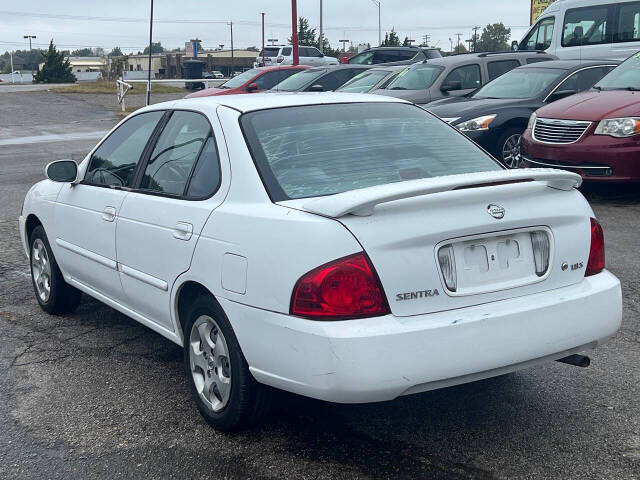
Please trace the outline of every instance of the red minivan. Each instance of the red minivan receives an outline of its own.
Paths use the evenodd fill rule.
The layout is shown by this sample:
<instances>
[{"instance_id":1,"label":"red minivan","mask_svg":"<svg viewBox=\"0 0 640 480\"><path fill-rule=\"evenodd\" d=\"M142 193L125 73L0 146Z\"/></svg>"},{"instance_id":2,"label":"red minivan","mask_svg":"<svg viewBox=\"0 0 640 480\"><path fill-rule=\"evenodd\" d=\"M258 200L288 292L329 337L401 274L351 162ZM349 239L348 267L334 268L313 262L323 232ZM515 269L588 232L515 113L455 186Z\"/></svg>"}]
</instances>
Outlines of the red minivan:
<instances>
[{"instance_id":1,"label":"red minivan","mask_svg":"<svg viewBox=\"0 0 640 480\"><path fill-rule=\"evenodd\" d=\"M600 80L591 90L559 100L541 108L532 115L527 129L521 139L521 167L555 167L577 172L587 181L640 181L640 52L631 57Z\"/></svg>"},{"instance_id":2,"label":"red minivan","mask_svg":"<svg viewBox=\"0 0 640 480\"><path fill-rule=\"evenodd\" d=\"M230 79L217 87L205 89L185 96L185 98L193 98L220 95L252 93L270 89L287 78L294 74L309 68L310 66L298 65L296 66L280 66L255 68L244 72Z\"/></svg>"}]
</instances>

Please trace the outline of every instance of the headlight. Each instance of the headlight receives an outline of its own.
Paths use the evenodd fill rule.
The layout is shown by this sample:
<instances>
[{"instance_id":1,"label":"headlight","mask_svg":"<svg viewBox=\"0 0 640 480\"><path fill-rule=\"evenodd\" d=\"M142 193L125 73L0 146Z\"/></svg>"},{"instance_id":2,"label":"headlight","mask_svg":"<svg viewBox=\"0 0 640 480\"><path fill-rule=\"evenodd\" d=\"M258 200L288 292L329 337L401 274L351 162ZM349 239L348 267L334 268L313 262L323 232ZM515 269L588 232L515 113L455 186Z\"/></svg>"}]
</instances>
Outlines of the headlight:
<instances>
[{"instance_id":1,"label":"headlight","mask_svg":"<svg viewBox=\"0 0 640 480\"><path fill-rule=\"evenodd\" d=\"M479 131L488 130L489 126L496 116L496 114L493 114L472 119L455 125L459 130L464 131Z\"/></svg>"},{"instance_id":2,"label":"headlight","mask_svg":"<svg viewBox=\"0 0 640 480\"><path fill-rule=\"evenodd\" d=\"M607 119L600 121L594 133L597 135L607 135L620 138L633 136L640 133L640 118L636 117L630 118L621 118Z\"/></svg>"},{"instance_id":3,"label":"headlight","mask_svg":"<svg viewBox=\"0 0 640 480\"><path fill-rule=\"evenodd\" d=\"M537 118L535 111L530 117L527 127L527 129L533 129Z\"/></svg>"}]
</instances>

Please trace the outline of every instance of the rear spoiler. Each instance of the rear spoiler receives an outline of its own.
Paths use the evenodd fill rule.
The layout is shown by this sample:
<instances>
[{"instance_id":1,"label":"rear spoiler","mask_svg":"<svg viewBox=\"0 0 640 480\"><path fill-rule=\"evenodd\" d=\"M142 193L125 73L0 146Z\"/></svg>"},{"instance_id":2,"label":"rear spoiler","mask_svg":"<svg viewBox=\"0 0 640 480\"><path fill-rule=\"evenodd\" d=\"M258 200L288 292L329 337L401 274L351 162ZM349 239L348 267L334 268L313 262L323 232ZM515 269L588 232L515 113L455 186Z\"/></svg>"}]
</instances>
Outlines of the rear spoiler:
<instances>
[{"instance_id":1,"label":"rear spoiler","mask_svg":"<svg viewBox=\"0 0 640 480\"><path fill-rule=\"evenodd\" d=\"M541 182L552 188L568 191L581 185L582 179L578 174L557 169L514 169L453 175L413 180L374 186L345 192L323 197L312 199L302 204L302 208L306 211L332 218L336 218L349 214L360 216L371 216L376 205L408 198L461 189L475 188L525 182Z\"/></svg>"}]
</instances>

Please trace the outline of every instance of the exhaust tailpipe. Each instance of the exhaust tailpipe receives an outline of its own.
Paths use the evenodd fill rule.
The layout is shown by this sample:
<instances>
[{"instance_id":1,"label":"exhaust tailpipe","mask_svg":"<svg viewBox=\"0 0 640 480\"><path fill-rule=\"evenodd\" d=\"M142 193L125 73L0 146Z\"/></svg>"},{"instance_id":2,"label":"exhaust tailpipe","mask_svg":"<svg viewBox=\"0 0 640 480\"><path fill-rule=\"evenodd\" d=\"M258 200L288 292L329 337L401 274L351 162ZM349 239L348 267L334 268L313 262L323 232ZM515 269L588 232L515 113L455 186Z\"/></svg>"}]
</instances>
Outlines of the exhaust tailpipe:
<instances>
[{"instance_id":1,"label":"exhaust tailpipe","mask_svg":"<svg viewBox=\"0 0 640 480\"><path fill-rule=\"evenodd\" d=\"M585 368L590 365L590 358L587 356L578 354L574 354L557 360L559 362L564 363L575 366Z\"/></svg>"}]
</instances>

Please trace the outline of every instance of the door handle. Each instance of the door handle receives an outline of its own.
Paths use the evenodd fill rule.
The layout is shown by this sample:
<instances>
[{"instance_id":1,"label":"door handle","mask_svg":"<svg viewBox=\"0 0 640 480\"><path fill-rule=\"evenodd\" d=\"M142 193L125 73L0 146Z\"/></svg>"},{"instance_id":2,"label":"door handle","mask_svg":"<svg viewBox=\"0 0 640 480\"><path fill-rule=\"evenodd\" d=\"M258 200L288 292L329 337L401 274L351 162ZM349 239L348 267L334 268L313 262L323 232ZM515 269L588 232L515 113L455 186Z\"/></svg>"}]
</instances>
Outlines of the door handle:
<instances>
[{"instance_id":1,"label":"door handle","mask_svg":"<svg viewBox=\"0 0 640 480\"><path fill-rule=\"evenodd\" d=\"M192 237L193 231L193 225L187 222L177 222L173 230L173 237L180 240L188 241Z\"/></svg>"},{"instance_id":2,"label":"door handle","mask_svg":"<svg viewBox=\"0 0 640 480\"><path fill-rule=\"evenodd\" d=\"M103 220L108 222L112 222L115 220L116 216L116 208L111 206L106 206L108 207L105 207L102 214L102 218Z\"/></svg>"}]
</instances>

